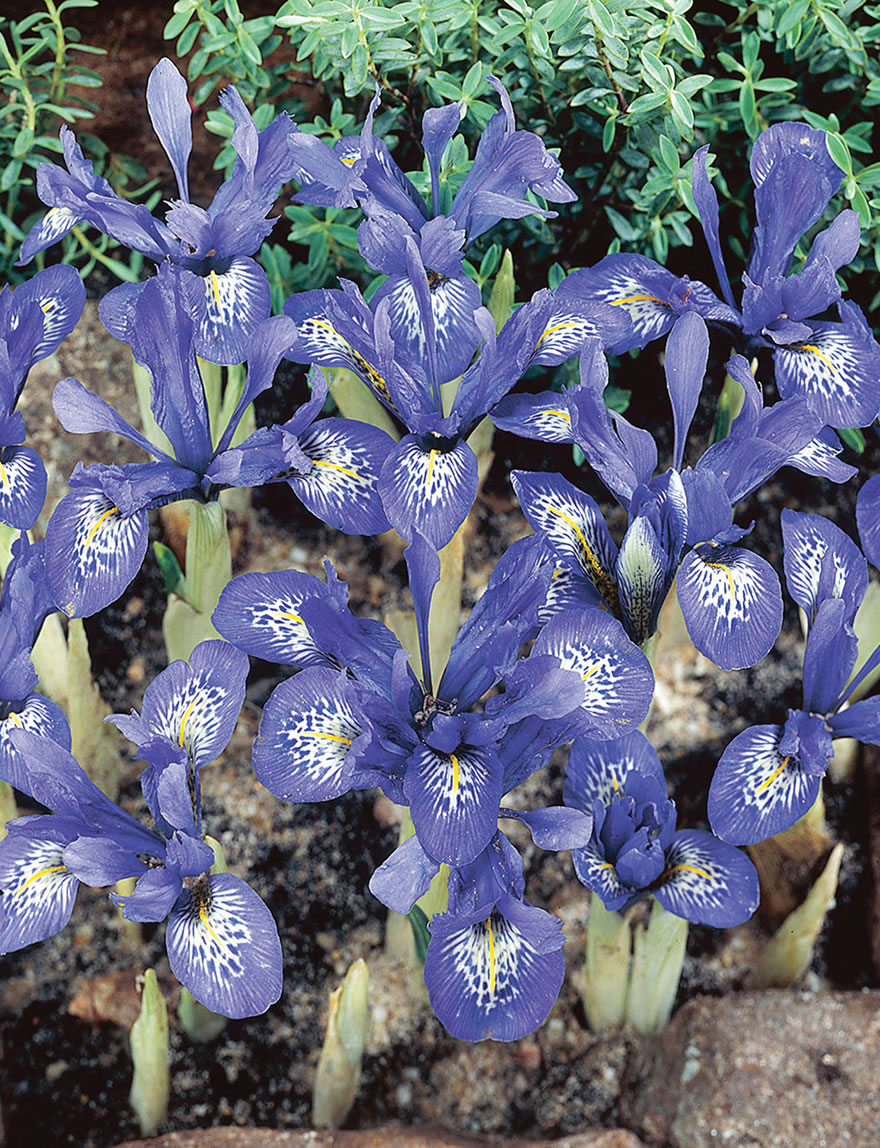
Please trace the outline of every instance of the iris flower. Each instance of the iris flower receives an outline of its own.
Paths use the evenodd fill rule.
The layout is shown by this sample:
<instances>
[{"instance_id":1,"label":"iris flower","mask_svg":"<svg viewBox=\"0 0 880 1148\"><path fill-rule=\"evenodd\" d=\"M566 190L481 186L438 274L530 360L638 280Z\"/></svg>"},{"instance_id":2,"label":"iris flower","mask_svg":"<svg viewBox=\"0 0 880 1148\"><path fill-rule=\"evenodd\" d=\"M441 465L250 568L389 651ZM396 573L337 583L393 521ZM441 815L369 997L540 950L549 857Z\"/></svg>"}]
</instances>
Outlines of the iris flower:
<instances>
[{"instance_id":1,"label":"iris flower","mask_svg":"<svg viewBox=\"0 0 880 1148\"><path fill-rule=\"evenodd\" d=\"M19 263L25 263L66 234L81 221L159 264L168 259L181 269L202 304L195 336L197 354L210 362L228 364L243 362L251 335L271 311L270 289L265 274L252 257L276 222L266 217L283 185L299 170L290 146L297 127L281 114L260 132L234 87L227 88L220 96L221 105L233 120L232 146L237 154L233 168L206 210L190 202L187 172L192 145L191 111L186 82L173 63L165 57L152 69L147 87L147 104L153 126L175 173L179 198L171 202L164 222L154 218L143 204L133 204L119 197L84 158L70 128L61 126L61 141L67 170L45 163L37 167L37 193L50 210L25 239ZM146 285L122 284L106 297L112 302L131 301Z\"/></svg>"},{"instance_id":2,"label":"iris flower","mask_svg":"<svg viewBox=\"0 0 880 1148\"><path fill-rule=\"evenodd\" d=\"M203 839L200 769L221 753L233 731L244 697L248 659L228 644L216 641L199 644L187 662L174 662L147 687L141 714L115 715L112 720L138 744L138 752L148 763L141 780L144 797L159 832L149 830L107 798L90 780L65 747L21 729L9 735L19 756L6 762L3 778L47 807L52 814L20 818L8 824L9 834L0 844L0 951L11 951L53 935L67 924L79 883L107 887L126 877L138 879L131 895L110 894L128 920L159 923L167 918L166 943L172 972L205 1007L233 1018L260 1014L279 998L282 984L281 949L276 927L265 904L242 879L227 873L211 874L215 854Z\"/></svg>"},{"instance_id":3,"label":"iris flower","mask_svg":"<svg viewBox=\"0 0 880 1148\"><path fill-rule=\"evenodd\" d=\"M352 532L380 532L388 527L376 490L376 475L393 441L384 432L360 423L331 418L315 423L327 392L319 381L310 399L287 423L259 430L238 447L230 443L249 403L272 383L275 369L296 338L296 328L284 315L264 320L247 345L248 371L244 389L215 443L196 355L200 296L184 273L166 261L119 318L136 360L151 373L151 412L170 443L173 455L152 443L104 401L72 377L59 383L54 394L54 409L67 430L79 433L113 430L151 454L152 461L137 464L77 466L69 480L71 491L58 505L46 529L46 558L49 581L58 604L69 616L88 616L116 599L139 570L148 543L148 510L179 499L215 500L226 486L253 486L272 481L286 481L302 500L331 526Z\"/></svg>"},{"instance_id":4,"label":"iris flower","mask_svg":"<svg viewBox=\"0 0 880 1148\"><path fill-rule=\"evenodd\" d=\"M78 322L85 302L85 288L78 273L71 266L61 265L40 272L13 292L5 285L0 292L0 523L25 531L34 525L45 502L47 479L43 463L36 451L22 444L25 438L25 424L21 413L16 410L30 367L53 353Z\"/></svg>"},{"instance_id":5,"label":"iris flower","mask_svg":"<svg viewBox=\"0 0 880 1148\"><path fill-rule=\"evenodd\" d=\"M574 867L579 880L600 898L607 911L622 911L649 894L666 910L693 923L729 927L743 922L756 910L759 899L757 872L749 859L733 846L702 830L676 830L675 804L669 799L662 767L653 747L642 733L635 731L611 743L588 738L575 740L570 752L564 795L565 804L593 814L593 833L587 847L573 849Z\"/></svg>"},{"instance_id":6,"label":"iris flower","mask_svg":"<svg viewBox=\"0 0 880 1148\"><path fill-rule=\"evenodd\" d=\"M868 574L864 555L843 531L823 517L784 509L782 513L785 575L789 592L806 615L808 627L803 663L803 708L790 710L784 723L750 726L731 740L718 763L709 791L709 817L713 830L725 840L738 844L752 844L784 831L806 813L816 800L833 751L833 739L845 737L880 745L880 697L871 697L846 705L857 687L880 661L880 647L869 653L858 673L853 673L859 653L852 622L867 590ZM880 565L880 478L874 477L860 490L858 506L863 549L875 566Z\"/></svg>"}]
</instances>

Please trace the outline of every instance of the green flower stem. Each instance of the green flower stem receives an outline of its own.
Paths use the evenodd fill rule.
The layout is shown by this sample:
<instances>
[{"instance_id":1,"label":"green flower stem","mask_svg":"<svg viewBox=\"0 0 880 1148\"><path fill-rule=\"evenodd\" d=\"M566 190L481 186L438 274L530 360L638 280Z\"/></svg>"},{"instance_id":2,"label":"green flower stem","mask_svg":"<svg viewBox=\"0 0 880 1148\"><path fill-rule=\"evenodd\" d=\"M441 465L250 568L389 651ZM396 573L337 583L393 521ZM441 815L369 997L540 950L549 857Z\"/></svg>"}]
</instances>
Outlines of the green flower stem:
<instances>
[{"instance_id":1,"label":"green flower stem","mask_svg":"<svg viewBox=\"0 0 880 1148\"><path fill-rule=\"evenodd\" d=\"M0 781L0 840L4 839L8 832L5 827L7 822L14 819L19 816L15 801L13 788L6 781Z\"/></svg>"},{"instance_id":2,"label":"green flower stem","mask_svg":"<svg viewBox=\"0 0 880 1148\"><path fill-rule=\"evenodd\" d=\"M167 1117L170 1087L168 1062L169 1048L167 1007L153 968L145 971L141 1011L131 1030L130 1040L134 1071L129 1100L137 1117L142 1135L146 1137L155 1136L159 1126Z\"/></svg>"},{"instance_id":3,"label":"green flower stem","mask_svg":"<svg viewBox=\"0 0 880 1148\"><path fill-rule=\"evenodd\" d=\"M590 907L587 928L587 942L582 991L582 999L587 1020L594 1033L624 1023L629 976L631 945L630 923L634 909L623 914L607 910L598 896L591 893L589 897Z\"/></svg>"},{"instance_id":4,"label":"green flower stem","mask_svg":"<svg viewBox=\"0 0 880 1148\"><path fill-rule=\"evenodd\" d=\"M142 952L143 942L143 931L141 923L129 920L122 915L122 906L116 909L115 924L119 932L121 946L136 952ZM127 897L133 893L137 883L137 877L119 879L116 883L113 892L122 897Z\"/></svg>"},{"instance_id":5,"label":"green flower stem","mask_svg":"<svg viewBox=\"0 0 880 1148\"><path fill-rule=\"evenodd\" d=\"M789 987L804 973L811 963L815 942L824 924L828 911L834 906L839 874L844 848L843 843L838 843L833 849L823 870L801 905L789 914L765 948L753 978L755 988Z\"/></svg>"},{"instance_id":6,"label":"green flower stem","mask_svg":"<svg viewBox=\"0 0 880 1148\"><path fill-rule=\"evenodd\" d=\"M595 894L591 894L582 995L587 1020L594 1031L628 1023L645 1036L658 1031L668 1022L680 978L685 951L688 923L664 910L656 901L640 903L623 913L609 912Z\"/></svg>"},{"instance_id":7,"label":"green flower stem","mask_svg":"<svg viewBox=\"0 0 880 1148\"><path fill-rule=\"evenodd\" d=\"M180 505L188 507L189 517L186 552L186 600L175 596L171 598L163 620L163 634L169 659L187 658L199 641L220 638L209 619L221 592L231 578L231 551L224 510L219 501L204 503L189 501Z\"/></svg>"},{"instance_id":8,"label":"green flower stem","mask_svg":"<svg viewBox=\"0 0 880 1148\"><path fill-rule=\"evenodd\" d=\"M105 724L104 720L111 712L93 680L89 646L82 619L70 619L68 626L66 661L67 671L67 714L72 740L71 752L84 766L91 780L112 800L116 800L119 790L119 736L114 727Z\"/></svg>"},{"instance_id":9,"label":"green flower stem","mask_svg":"<svg viewBox=\"0 0 880 1148\"><path fill-rule=\"evenodd\" d=\"M688 922L666 911L656 900L652 900L647 925L637 925L633 937L633 956L625 1012L626 1019L640 1034L649 1035L658 1032L669 1020L681 975L687 940Z\"/></svg>"}]
</instances>

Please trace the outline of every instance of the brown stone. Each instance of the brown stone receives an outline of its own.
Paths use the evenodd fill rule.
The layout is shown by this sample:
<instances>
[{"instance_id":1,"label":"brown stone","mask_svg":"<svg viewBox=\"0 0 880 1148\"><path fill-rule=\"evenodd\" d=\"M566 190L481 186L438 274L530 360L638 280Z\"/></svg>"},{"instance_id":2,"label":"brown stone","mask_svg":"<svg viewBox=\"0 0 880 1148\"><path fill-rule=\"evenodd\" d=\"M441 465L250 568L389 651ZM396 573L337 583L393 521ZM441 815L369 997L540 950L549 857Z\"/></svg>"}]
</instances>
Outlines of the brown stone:
<instances>
[{"instance_id":1,"label":"brown stone","mask_svg":"<svg viewBox=\"0 0 880 1148\"><path fill-rule=\"evenodd\" d=\"M497 1140L430 1129L413 1130L384 1128L365 1131L283 1131L226 1127L187 1132L178 1132L148 1140L128 1141L116 1148L552 1148L605 1148L645 1148L636 1136L626 1130L595 1130L555 1141Z\"/></svg>"},{"instance_id":2,"label":"brown stone","mask_svg":"<svg viewBox=\"0 0 880 1148\"><path fill-rule=\"evenodd\" d=\"M113 1023L129 1031L141 1011L141 993L138 980L144 974L142 969L118 970L83 981L68 1007L70 1013L89 1024ZM168 978L159 982L167 1001L175 995L176 983Z\"/></svg>"},{"instance_id":3,"label":"brown stone","mask_svg":"<svg viewBox=\"0 0 880 1148\"><path fill-rule=\"evenodd\" d=\"M731 1147L790 1148L794 1145L880 1145L880 1094L876 1086L876 1067L880 1050L880 992L804 994L793 991L738 994L725 998L702 998L689 1002L658 1037L644 1044L632 1058L621 1104L621 1120L651 1144L671 1148L699 1148L718 1143Z\"/></svg>"}]
</instances>

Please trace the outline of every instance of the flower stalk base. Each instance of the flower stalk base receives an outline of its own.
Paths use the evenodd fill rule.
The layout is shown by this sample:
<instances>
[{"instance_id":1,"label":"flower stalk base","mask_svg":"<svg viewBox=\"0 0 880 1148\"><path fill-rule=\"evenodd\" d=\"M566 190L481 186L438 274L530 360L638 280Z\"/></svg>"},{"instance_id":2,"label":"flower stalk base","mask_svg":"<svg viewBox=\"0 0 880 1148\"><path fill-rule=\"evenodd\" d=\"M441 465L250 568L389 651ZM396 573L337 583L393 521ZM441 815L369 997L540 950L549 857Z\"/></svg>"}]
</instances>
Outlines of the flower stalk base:
<instances>
[{"instance_id":1,"label":"flower stalk base","mask_svg":"<svg viewBox=\"0 0 880 1148\"><path fill-rule=\"evenodd\" d=\"M608 911L597 896L591 896L582 997L587 1020L593 1032L628 1023L645 1036L659 1031L668 1021L676 994L685 953L688 922L666 911L655 901L650 906L640 903L623 913Z\"/></svg>"}]
</instances>

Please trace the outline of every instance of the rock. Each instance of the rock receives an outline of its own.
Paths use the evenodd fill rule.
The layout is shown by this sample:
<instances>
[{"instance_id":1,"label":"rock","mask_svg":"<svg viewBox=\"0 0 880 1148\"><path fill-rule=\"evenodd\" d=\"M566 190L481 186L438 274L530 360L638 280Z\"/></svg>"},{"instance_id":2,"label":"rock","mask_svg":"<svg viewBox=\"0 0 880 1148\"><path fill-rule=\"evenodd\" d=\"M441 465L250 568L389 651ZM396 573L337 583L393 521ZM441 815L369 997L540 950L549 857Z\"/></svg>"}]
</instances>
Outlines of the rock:
<instances>
[{"instance_id":1,"label":"rock","mask_svg":"<svg viewBox=\"0 0 880 1148\"><path fill-rule=\"evenodd\" d=\"M284 1131L227 1127L187 1132L179 1132L149 1140L127 1141L116 1148L552 1148L645 1148L631 1132L623 1130L595 1130L556 1141L493 1140L430 1129L413 1130L384 1128L365 1131Z\"/></svg>"},{"instance_id":2,"label":"rock","mask_svg":"<svg viewBox=\"0 0 880 1148\"><path fill-rule=\"evenodd\" d=\"M663 1033L643 1045L631 1060L619 1118L650 1144L671 1148L701 1148L714 1143L735 1147L788 1148L795 1144L880 1145L880 1095L876 1088L876 1065L880 1049L880 992L806 994L784 991L742 994L723 998L700 998L685 1005Z\"/></svg>"},{"instance_id":3,"label":"rock","mask_svg":"<svg viewBox=\"0 0 880 1148\"><path fill-rule=\"evenodd\" d=\"M68 1007L70 1013L89 1024L114 1023L128 1031L140 1013L141 999L139 981L143 974L143 969L133 969L117 970L83 981ZM176 995L176 983L168 976L159 981L166 1000L171 1000L173 1008Z\"/></svg>"}]
</instances>

